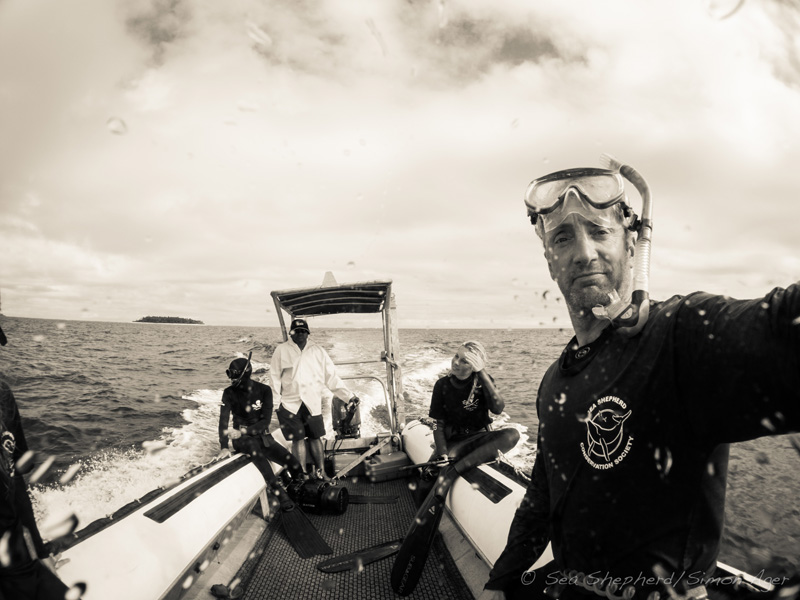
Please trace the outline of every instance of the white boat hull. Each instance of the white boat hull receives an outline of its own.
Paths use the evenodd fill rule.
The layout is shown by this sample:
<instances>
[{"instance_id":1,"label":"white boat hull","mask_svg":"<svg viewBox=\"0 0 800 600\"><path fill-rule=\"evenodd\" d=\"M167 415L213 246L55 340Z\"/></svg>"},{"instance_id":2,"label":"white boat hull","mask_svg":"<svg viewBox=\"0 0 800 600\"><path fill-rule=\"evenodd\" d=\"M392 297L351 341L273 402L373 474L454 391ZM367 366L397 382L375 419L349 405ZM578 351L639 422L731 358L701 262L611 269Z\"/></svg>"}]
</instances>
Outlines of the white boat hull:
<instances>
[{"instance_id":1,"label":"white boat hull","mask_svg":"<svg viewBox=\"0 0 800 600\"><path fill-rule=\"evenodd\" d=\"M252 463L246 464L214 484L160 523L145 514L164 510L191 486L198 486L221 469L229 468L245 458L241 454L222 460L80 542L61 554L58 576L69 586L82 582L87 585L84 600L133 600L179 598L204 566L203 562L228 540L241 519L251 510L265 489L264 478Z\"/></svg>"},{"instance_id":2,"label":"white boat hull","mask_svg":"<svg viewBox=\"0 0 800 600\"><path fill-rule=\"evenodd\" d=\"M490 477L510 488L511 492L496 503L474 488L472 484L462 478L458 479L451 489L446 502L447 509L452 519L463 535L489 567L493 566L505 547L507 534L515 513L525 494L526 488L518 482L487 466L479 466L478 468ZM402 433L405 450L414 464L429 461L434 448L433 433L431 428L419 421L412 421L407 424ZM552 551L549 544L542 557L534 564L536 568L552 560Z\"/></svg>"}]
</instances>

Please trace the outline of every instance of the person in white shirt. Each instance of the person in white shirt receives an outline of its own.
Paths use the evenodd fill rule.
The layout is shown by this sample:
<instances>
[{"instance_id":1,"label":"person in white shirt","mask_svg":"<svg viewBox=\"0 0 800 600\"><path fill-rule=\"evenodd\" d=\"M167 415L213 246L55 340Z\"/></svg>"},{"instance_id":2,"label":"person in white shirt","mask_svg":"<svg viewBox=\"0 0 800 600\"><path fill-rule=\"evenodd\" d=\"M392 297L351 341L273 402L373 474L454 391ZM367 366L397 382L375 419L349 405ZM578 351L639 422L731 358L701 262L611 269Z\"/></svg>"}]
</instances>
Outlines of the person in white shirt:
<instances>
[{"instance_id":1,"label":"person in white shirt","mask_svg":"<svg viewBox=\"0 0 800 600\"><path fill-rule=\"evenodd\" d=\"M289 333L290 339L277 346L271 359L270 372L273 393L280 403L276 412L284 437L292 442L292 452L305 470L307 461L306 438L316 468L315 475L324 480L330 480L324 469L324 454L321 438L326 434L322 414L322 396L326 388L341 398L357 399L336 373L335 365L325 350L307 339L310 333L307 322L303 319L293 319Z\"/></svg>"}]
</instances>

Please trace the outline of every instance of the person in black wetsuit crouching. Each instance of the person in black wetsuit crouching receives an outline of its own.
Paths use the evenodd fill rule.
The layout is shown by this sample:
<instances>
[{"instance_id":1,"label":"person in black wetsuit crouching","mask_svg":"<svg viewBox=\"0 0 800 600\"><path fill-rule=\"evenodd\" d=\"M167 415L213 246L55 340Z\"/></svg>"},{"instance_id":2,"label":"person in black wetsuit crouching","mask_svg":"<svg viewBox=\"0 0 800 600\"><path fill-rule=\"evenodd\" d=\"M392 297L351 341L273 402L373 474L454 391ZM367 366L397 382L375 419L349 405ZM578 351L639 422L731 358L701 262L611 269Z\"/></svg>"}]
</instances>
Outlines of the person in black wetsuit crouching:
<instances>
[{"instance_id":1,"label":"person in black wetsuit crouching","mask_svg":"<svg viewBox=\"0 0 800 600\"><path fill-rule=\"evenodd\" d=\"M230 455L228 444L231 439L234 451L248 454L278 499L283 510L292 510L294 504L283 487L280 478L273 472L269 461L284 465L292 478L301 477L302 469L297 459L282 445L275 440L268 430L273 410L272 389L267 385L251 379L252 367L248 359L239 358L232 361L227 371L231 384L223 391L219 423L220 458ZM233 427L229 427L231 413L233 417Z\"/></svg>"}]
</instances>

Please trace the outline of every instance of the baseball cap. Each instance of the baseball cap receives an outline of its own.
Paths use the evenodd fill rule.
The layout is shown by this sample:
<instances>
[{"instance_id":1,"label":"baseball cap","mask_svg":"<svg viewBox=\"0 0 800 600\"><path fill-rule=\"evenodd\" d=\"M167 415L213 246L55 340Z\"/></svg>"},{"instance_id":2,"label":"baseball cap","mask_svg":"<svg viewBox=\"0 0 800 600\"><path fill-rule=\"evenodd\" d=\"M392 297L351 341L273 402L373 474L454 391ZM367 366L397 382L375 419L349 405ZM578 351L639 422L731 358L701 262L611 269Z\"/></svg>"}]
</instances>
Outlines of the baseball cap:
<instances>
[{"instance_id":1,"label":"baseball cap","mask_svg":"<svg viewBox=\"0 0 800 600\"><path fill-rule=\"evenodd\" d=\"M305 330L306 332L310 333L306 320L302 319L294 319L291 323L290 328L290 332L298 330Z\"/></svg>"}]
</instances>

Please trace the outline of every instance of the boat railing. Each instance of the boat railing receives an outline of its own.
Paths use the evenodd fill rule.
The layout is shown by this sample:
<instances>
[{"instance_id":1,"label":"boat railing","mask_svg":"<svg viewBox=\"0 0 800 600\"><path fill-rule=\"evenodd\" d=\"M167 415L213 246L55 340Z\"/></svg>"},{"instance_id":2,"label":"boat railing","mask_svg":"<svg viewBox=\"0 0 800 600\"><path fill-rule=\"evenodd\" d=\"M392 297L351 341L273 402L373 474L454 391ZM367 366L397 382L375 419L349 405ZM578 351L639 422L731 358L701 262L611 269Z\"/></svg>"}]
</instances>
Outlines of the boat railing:
<instances>
[{"instance_id":1,"label":"boat railing","mask_svg":"<svg viewBox=\"0 0 800 600\"><path fill-rule=\"evenodd\" d=\"M336 361L334 364L337 366L344 365L371 364L380 364L386 361L382 360L368 360L350 361L346 361L340 362Z\"/></svg>"},{"instance_id":2,"label":"boat railing","mask_svg":"<svg viewBox=\"0 0 800 600\"><path fill-rule=\"evenodd\" d=\"M377 376L360 375L341 377L345 380L362 379L371 379L380 383L383 392L389 420L390 430L392 434L397 434L399 431L397 419L397 414L389 390L387 382ZM391 369L387 370L395 380L399 375L400 366L389 358L386 351L382 351L379 360L370 359L366 360L355 360L335 361L334 365L339 366L377 364L388 364Z\"/></svg>"},{"instance_id":3,"label":"boat railing","mask_svg":"<svg viewBox=\"0 0 800 600\"><path fill-rule=\"evenodd\" d=\"M390 429L391 432L397 432L396 423L393 422L394 414L390 403L388 390L386 384L383 380L376 376L358 375L352 376L344 376L340 378L343 380L352 380L367 379L377 381L381 386L383 392L388 414ZM374 362L383 362L381 361L355 361L353 362L346 362L336 363L337 365L354 364L360 364Z\"/></svg>"},{"instance_id":4,"label":"boat railing","mask_svg":"<svg viewBox=\"0 0 800 600\"><path fill-rule=\"evenodd\" d=\"M391 366L396 369L399 367L396 363L388 358L385 351L382 351L380 360L362 360L340 361L336 361L333 363L337 366L344 365L373 364L378 364L387 363Z\"/></svg>"}]
</instances>

